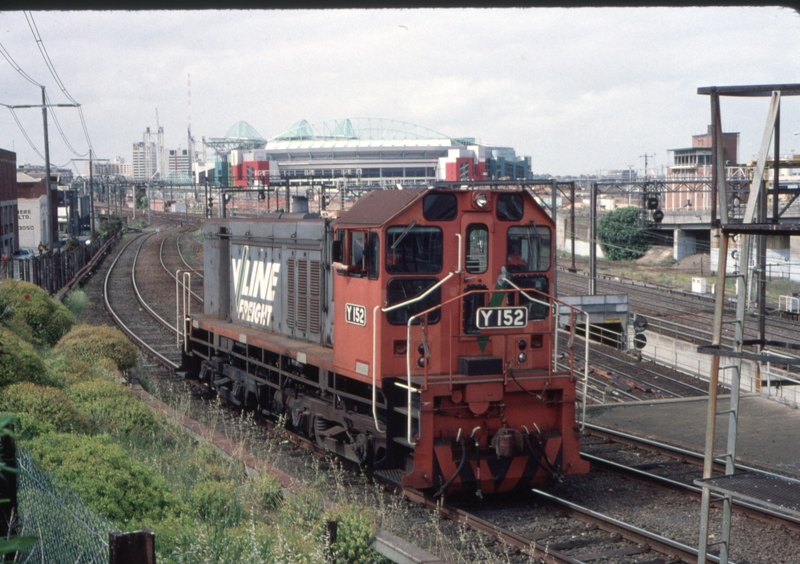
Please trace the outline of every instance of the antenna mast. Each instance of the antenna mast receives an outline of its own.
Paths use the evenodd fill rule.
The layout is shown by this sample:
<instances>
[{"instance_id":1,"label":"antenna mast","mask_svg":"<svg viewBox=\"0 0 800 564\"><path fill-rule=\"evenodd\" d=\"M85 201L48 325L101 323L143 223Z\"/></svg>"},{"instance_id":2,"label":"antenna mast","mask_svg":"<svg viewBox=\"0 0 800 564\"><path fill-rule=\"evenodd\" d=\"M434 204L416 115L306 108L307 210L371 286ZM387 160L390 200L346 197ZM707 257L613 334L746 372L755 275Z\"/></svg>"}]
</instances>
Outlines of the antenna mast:
<instances>
[{"instance_id":1,"label":"antenna mast","mask_svg":"<svg viewBox=\"0 0 800 564\"><path fill-rule=\"evenodd\" d=\"M188 78L188 131L187 129L188 137L187 145L188 161L188 174L190 182L193 182L194 177L193 172L193 168L194 140L191 133L191 79L189 73Z\"/></svg>"},{"instance_id":2,"label":"antenna mast","mask_svg":"<svg viewBox=\"0 0 800 564\"><path fill-rule=\"evenodd\" d=\"M645 171L644 169L645 175L645 180L648 180L648 159L649 157L653 157L657 156L654 154L648 155L648 154L644 154L639 157L640 158L644 158L645 160Z\"/></svg>"}]
</instances>

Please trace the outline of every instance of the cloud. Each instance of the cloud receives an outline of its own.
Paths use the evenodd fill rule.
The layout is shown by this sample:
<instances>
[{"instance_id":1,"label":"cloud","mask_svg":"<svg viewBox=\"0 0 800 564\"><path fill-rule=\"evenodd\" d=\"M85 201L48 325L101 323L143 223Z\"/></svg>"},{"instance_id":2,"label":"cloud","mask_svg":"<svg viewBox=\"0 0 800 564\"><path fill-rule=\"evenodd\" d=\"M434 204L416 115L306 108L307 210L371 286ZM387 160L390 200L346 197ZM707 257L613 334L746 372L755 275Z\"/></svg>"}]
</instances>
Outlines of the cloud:
<instances>
[{"instance_id":1,"label":"cloud","mask_svg":"<svg viewBox=\"0 0 800 564\"><path fill-rule=\"evenodd\" d=\"M415 123L455 136L473 136L485 142L515 147L518 154L531 156L537 173L580 174L610 168L642 167L641 154L657 154L656 163L666 164L667 149L688 145L692 134L704 132L709 120L708 98L696 95L699 86L792 82L786 59L798 49L798 14L781 8L712 8L322 10L286 11L38 12L33 15L54 65L71 94L81 102L95 149L102 157L131 159L131 145L141 139L146 126L156 127L156 108L170 148L185 147L190 108L188 79L191 74L191 126L195 138L222 136L235 121L246 120L264 137L276 136L300 119L315 121L354 116L390 118ZM51 98L65 101L45 67L22 12L0 13L0 41L24 70L47 85ZM723 100L723 123L741 132L742 159L757 151L766 115L765 100ZM41 94L0 59L0 102L8 104L36 103ZM20 161L38 162L8 113L0 113L0 147L16 149ZM18 112L33 142L42 148L41 115L33 109ZM74 110L58 109L72 144L86 148ZM800 130L797 100L786 99L781 122L792 131ZM52 161L61 164L73 156L50 128Z\"/></svg>"}]
</instances>

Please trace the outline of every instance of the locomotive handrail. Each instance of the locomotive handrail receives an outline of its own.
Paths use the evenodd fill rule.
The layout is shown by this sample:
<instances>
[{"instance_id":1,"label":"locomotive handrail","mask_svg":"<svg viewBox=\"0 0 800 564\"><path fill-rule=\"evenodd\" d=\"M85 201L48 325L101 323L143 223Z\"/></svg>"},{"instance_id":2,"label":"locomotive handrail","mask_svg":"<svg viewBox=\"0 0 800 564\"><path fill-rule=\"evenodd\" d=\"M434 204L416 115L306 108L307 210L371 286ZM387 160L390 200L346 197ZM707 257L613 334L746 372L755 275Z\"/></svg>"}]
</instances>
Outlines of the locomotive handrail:
<instances>
[{"instance_id":1,"label":"locomotive handrail","mask_svg":"<svg viewBox=\"0 0 800 564\"><path fill-rule=\"evenodd\" d=\"M193 294L191 288L191 274L196 273L201 274L204 269L177 269L175 274L176 286L176 330L176 346L180 348L180 336L183 335L184 341L184 349L186 353L190 353L189 346L189 337L186 332L186 318L191 316L191 299ZM184 316L181 320L180 311L181 304L183 306ZM180 274L183 274L184 282L180 281ZM181 299L178 299L180 294Z\"/></svg>"},{"instance_id":2,"label":"locomotive handrail","mask_svg":"<svg viewBox=\"0 0 800 564\"><path fill-rule=\"evenodd\" d=\"M574 329L575 325L573 320L575 313L583 313L586 317L586 327L584 361L584 376L583 380L584 388L582 406L581 425L582 429L585 422L585 417L589 367L589 329L590 325L589 318L589 313L581 310L574 306L559 301L555 298L556 314L559 315L559 308L563 306L570 308L570 315L571 319L570 328L570 349L574 338ZM515 288L525 297L530 300L535 300L510 280L510 279L504 276L503 280L510 285ZM556 345L557 347L558 316L554 319L555 325Z\"/></svg>"},{"instance_id":3,"label":"locomotive handrail","mask_svg":"<svg viewBox=\"0 0 800 564\"><path fill-rule=\"evenodd\" d=\"M388 312L421 300L456 274L460 274L462 270L461 258L462 254L462 238L460 233L456 233L458 241L458 259L457 268L454 272L450 272L447 276L418 296L406 301L386 308L382 308L378 305L373 308L373 329L372 388L372 408L375 427L378 432L386 432L380 428L377 413L377 343L377 311L380 309L383 314ZM410 414L411 393L410 384L409 387L409 412Z\"/></svg>"}]
</instances>

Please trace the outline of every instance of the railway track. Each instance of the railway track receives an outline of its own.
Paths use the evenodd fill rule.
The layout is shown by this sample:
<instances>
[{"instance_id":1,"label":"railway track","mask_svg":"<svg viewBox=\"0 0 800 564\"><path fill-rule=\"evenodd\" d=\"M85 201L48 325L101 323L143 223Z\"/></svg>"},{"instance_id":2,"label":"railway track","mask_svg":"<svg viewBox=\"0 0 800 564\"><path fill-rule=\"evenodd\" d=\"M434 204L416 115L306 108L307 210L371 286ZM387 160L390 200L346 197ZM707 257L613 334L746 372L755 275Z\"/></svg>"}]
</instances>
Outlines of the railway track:
<instances>
[{"instance_id":1,"label":"railway track","mask_svg":"<svg viewBox=\"0 0 800 564\"><path fill-rule=\"evenodd\" d=\"M628 281L613 277L605 276L597 280L597 292L603 294L628 294L629 310L648 319L648 330L671 336L679 335L682 339L698 344L708 344L712 338L715 301L713 297ZM796 322L774 315L767 315L765 339L800 345ZM585 273L574 273L567 270L559 270L558 286L560 295L577 295L586 294L588 289L588 279ZM745 339L758 339L758 317L750 314L745 321ZM725 322L723 330L723 345L732 346L733 333L732 324ZM735 320L735 303L729 300L724 311L724 322Z\"/></svg>"},{"instance_id":2,"label":"railway track","mask_svg":"<svg viewBox=\"0 0 800 564\"><path fill-rule=\"evenodd\" d=\"M700 515L694 505L698 502L688 495L675 493L673 484L657 486L665 497L654 503L652 477L637 475L634 496L630 468L619 468L607 453L613 448L624 453L623 447L611 447L607 438L599 439L597 433L586 439L586 455L592 457L593 471L588 476L575 477L556 485L555 493L534 492L525 496L520 506L510 504L508 499L500 497L477 504L452 505L428 498L419 492L405 490L405 496L441 513L445 517L466 523L510 549L512 556L506 556L508 562L560 562L643 563L692 561L698 528L690 522L683 533L669 535L673 540L660 533L669 527L638 521L622 512L613 513L621 505L639 506L646 499L648 504L679 509L671 520L685 520L687 514ZM175 279L168 272L191 266L176 263L181 236L173 230L166 229L134 238L123 246L106 279L106 293L112 295L108 306L130 334L136 334L167 360L152 364L155 370L162 372L179 363L173 323L170 330L160 323L158 329L145 303L153 303L148 307L162 319L175 312ZM634 379L646 387L647 377L659 382L659 393L673 396L705 393L702 387L671 379L671 375L654 366L643 368L640 374L633 374L632 367L641 364L617 351L593 345L592 362L596 369ZM644 464L658 469L692 467L690 463L663 459L637 464L639 474ZM588 484L594 484L595 492L589 505ZM130 297L135 280L139 298ZM599 376L595 379L599 388L608 378ZM626 399L646 399L631 393ZM606 450L605 459L599 456L596 450ZM497 548L500 553L509 555L507 548ZM641 462L641 456L627 454ZM576 358L581 361L582 347ZM771 561L751 559L747 562ZM694 475L690 471L684 481ZM129 271L138 270L133 277Z\"/></svg>"}]
</instances>

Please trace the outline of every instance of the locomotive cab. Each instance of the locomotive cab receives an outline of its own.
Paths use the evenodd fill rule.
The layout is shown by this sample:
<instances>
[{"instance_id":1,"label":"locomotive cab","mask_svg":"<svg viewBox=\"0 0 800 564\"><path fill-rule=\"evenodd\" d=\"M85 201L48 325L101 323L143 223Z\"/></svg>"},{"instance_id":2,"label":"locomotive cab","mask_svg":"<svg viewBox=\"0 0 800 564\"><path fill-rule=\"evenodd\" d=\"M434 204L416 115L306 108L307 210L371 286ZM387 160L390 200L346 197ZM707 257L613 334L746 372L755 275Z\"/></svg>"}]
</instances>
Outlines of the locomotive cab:
<instances>
[{"instance_id":1,"label":"locomotive cab","mask_svg":"<svg viewBox=\"0 0 800 564\"><path fill-rule=\"evenodd\" d=\"M492 190L476 188L383 191L369 192L335 223L332 243L334 312L334 370L373 386L373 415L376 429L386 433L386 441L404 447L405 460L395 452L378 465L410 472L402 479L405 486L446 490L474 490L478 494L503 491L548 480L557 474L588 472L588 463L580 459L575 421L575 390L573 374L554 370L554 324L549 293L553 274L553 222L524 190Z\"/></svg>"}]
</instances>

